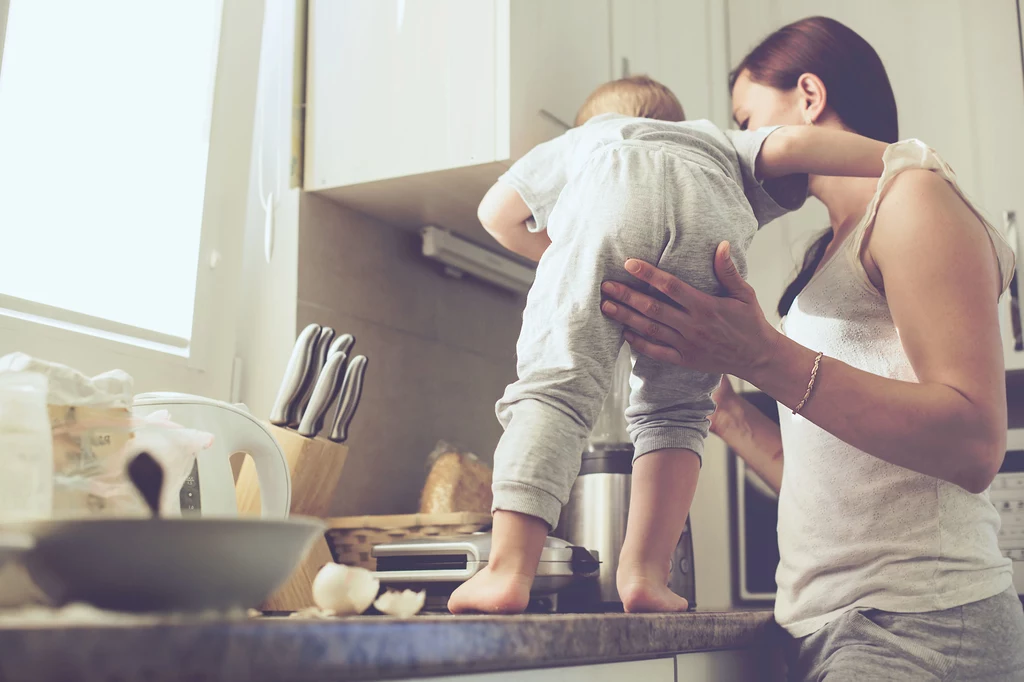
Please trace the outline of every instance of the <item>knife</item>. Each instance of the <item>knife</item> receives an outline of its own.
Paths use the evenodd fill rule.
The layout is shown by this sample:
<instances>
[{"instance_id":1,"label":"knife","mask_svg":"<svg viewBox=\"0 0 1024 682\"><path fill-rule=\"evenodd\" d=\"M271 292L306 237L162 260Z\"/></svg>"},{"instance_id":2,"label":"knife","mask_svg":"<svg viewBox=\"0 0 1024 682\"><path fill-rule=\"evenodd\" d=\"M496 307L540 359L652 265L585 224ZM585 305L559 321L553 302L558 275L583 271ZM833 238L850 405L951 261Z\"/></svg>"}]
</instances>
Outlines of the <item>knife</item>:
<instances>
[{"instance_id":1,"label":"knife","mask_svg":"<svg viewBox=\"0 0 1024 682\"><path fill-rule=\"evenodd\" d=\"M305 387L315 344L319 337L320 326L316 324L310 324L298 335L270 415L270 423L280 426L287 426L290 416L290 412L295 402L300 396Z\"/></svg>"},{"instance_id":2,"label":"knife","mask_svg":"<svg viewBox=\"0 0 1024 682\"><path fill-rule=\"evenodd\" d=\"M311 379L305 384L305 389L299 401L293 405L293 409L289 414L289 426L293 428L298 427L307 406L311 398L316 383L329 355L329 350L335 335L335 330L327 325L321 328L309 373Z\"/></svg>"},{"instance_id":3,"label":"knife","mask_svg":"<svg viewBox=\"0 0 1024 682\"><path fill-rule=\"evenodd\" d=\"M349 426L354 416L360 400L363 383L368 361L365 356L357 356L350 362L346 372L338 408L330 433L329 439L335 442L341 443L347 440Z\"/></svg>"},{"instance_id":4,"label":"knife","mask_svg":"<svg viewBox=\"0 0 1024 682\"><path fill-rule=\"evenodd\" d=\"M328 411L330 406L338 392L343 380L343 370L347 356L343 353L336 353L327 359L326 363L320 372L311 394L311 398L302 415L301 421L297 430L300 435L307 437L314 437L319 431L318 426L322 426L324 414Z\"/></svg>"}]
</instances>

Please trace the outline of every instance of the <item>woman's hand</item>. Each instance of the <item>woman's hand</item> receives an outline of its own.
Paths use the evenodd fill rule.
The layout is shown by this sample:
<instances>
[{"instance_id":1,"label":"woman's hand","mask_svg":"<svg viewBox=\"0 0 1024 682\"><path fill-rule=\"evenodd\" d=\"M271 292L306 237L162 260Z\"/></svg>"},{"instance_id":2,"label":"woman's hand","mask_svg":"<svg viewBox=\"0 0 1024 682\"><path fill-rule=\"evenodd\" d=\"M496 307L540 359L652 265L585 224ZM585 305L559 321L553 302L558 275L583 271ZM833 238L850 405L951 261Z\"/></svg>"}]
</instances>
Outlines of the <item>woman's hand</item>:
<instances>
[{"instance_id":1,"label":"woman's hand","mask_svg":"<svg viewBox=\"0 0 1024 682\"><path fill-rule=\"evenodd\" d=\"M758 303L753 289L742 279L731 260L729 242L722 242L716 251L714 262L715 275L726 291L724 298L708 295L647 263L631 259L625 265L627 271L669 297L678 307L669 305L620 283L605 282L601 290L610 299L602 304L603 314L627 326L626 339L635 350L654 359L709 373L727 373L749 380L756 370L772 361L779 334L767 321Z\"/></svg>"}]
</instances>

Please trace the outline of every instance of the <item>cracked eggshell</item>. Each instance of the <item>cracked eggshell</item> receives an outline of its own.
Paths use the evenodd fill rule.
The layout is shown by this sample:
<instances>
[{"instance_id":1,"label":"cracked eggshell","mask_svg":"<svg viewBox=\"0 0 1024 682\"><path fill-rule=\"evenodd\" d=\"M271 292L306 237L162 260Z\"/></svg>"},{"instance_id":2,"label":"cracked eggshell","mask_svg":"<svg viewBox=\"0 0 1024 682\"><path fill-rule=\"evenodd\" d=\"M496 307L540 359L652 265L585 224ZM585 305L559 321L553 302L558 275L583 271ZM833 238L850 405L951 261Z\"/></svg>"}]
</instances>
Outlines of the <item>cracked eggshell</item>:
<instances>
[{"instance_id":1,"label":"cracked eggshell","mask_svg":"<svg viewBox=\"0 0 1024 682\"><path fill-rule=\"evenodd\" d=\"M331 611L340 616L361 614L369 608L379 592L379 582L368 570L358 567L352 567L340 564L328 563L321 568L312 584L312 594L314 602L321 609Z\"/></svg>"},{"instance_id":2,"label":"cracked eggshell","mask_svg":"<svg viewBox=\"0 0 1024 682\"><path fill-rule=\"evenodd\" d=\"M425 604L426 591L414 592L410 590L405 590L401 592L389 591L381 595L374 603L375 608L382 613L388 615L400 618L408 618L418 614Z\"/></svg>"}]
</instances>

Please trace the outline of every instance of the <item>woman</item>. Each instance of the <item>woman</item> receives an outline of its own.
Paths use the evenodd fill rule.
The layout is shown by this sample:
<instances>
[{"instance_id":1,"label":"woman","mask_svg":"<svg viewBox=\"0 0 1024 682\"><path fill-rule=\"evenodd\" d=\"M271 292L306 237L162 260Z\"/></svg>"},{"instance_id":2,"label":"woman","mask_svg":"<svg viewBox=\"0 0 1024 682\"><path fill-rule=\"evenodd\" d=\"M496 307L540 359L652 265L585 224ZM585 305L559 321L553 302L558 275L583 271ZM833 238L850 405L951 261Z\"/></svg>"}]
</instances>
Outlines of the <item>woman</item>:
<instances>
[{"instance_id":1,"label":"woman","mask_svg":"<svg viewBox=\"0 0 1024 682\"><path fill-rule=\"evenodd\" d=\"M785 319L780 333L767 322L750 287L739 277L724 242L715 255L715 268L726 295L710 298L647 263L628 261L625 269L678 303L677 309L621 284L605 283L605 314L625 325L633 350L672 364L741 377L780 402L781 430L723 383L712 428L767 481L780 491L776 620L793 636L789 670L795 679L1024 679L1024 612L1011 584L1011 566L997 548L998 515L985 494L1005 453L1006 397L996 300L1013 269L1013 258L1001 237L974 212L938 155L917 142L891 145L881 181L812 176L809 189L829 210L831 230L816 242L779 306ZM742 61L733 76L733 112L740 127L797 124L840 127L893 144L898 139L895 101L882 62L863 38L836 21L818 17L795 22L771 35Z\"/></svg>"}]
</instances>

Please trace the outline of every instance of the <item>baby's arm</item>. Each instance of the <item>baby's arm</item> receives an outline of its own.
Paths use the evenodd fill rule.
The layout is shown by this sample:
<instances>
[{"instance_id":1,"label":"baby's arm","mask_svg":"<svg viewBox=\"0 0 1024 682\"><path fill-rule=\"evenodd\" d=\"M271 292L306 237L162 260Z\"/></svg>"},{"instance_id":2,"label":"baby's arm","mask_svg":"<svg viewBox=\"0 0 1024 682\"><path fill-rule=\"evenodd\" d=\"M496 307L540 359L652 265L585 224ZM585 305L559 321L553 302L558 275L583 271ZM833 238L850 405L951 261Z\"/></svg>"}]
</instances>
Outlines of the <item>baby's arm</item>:
<instances>
[{"instance_id":1,"label":"baby's arm","mask_svg":"<svg viewBox=\"0 0 1024 682\"><path fill-rule=\"evenodd\" d=\"M771 133L763 142L756 163L757 175L764 180L796 174L806 174L832 176L879 177L883 171L882 158L888 144L843 130L811 126L783 126Z\"/></svg>"},{"instance_id":2,"label":"baby's arm","mask_svg":"<svg viewBox=\"0 0 1024 682\"><path fill-rule=\"evenodd\" d=\"M499 181L489 189L478 208L478 217L485 230L503 246L511 251L537 262L551 242L546 232L532 232L528 229L527 220L531 217L532 212L517 190L509 185Z\"/></svg>"},{"instance_id":3,"label":"baby's arm","mask_svg":"<svg viewBox=\"0 0 1024 682\"><path fill-rule=\"evenodd\" d=\"M525 257L538 261L551 242L546 232L548 218L562 190L567 182L568 162L582 133L578 127L535 147L514 163L511 167L486 194L478 209L478 216L485 229L501 244L510 250Z\"/></svg>"}]
</instances>

